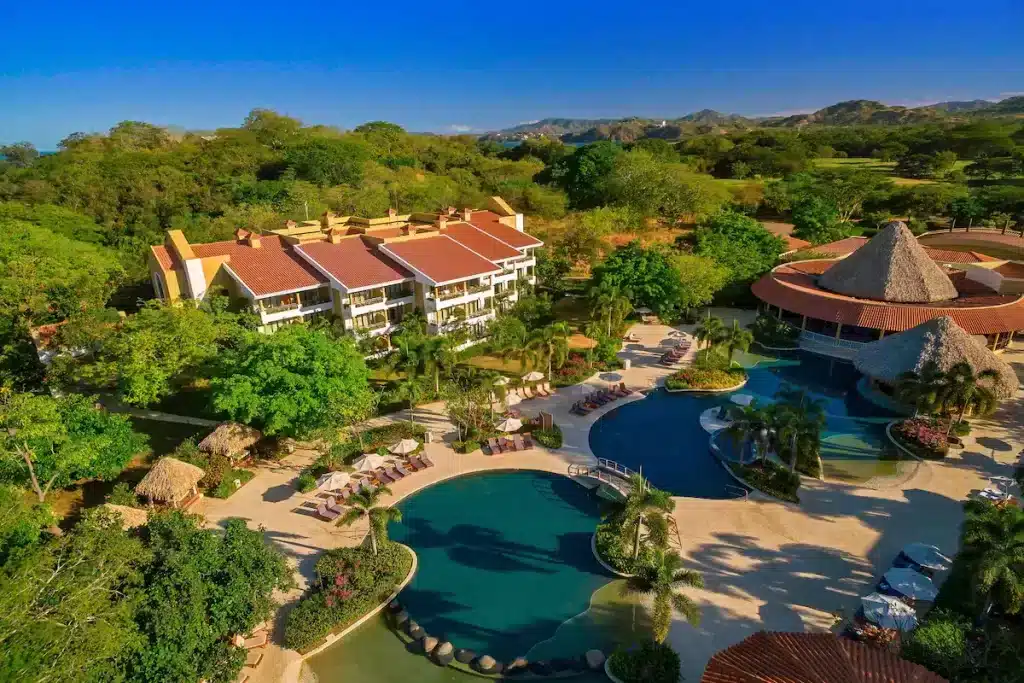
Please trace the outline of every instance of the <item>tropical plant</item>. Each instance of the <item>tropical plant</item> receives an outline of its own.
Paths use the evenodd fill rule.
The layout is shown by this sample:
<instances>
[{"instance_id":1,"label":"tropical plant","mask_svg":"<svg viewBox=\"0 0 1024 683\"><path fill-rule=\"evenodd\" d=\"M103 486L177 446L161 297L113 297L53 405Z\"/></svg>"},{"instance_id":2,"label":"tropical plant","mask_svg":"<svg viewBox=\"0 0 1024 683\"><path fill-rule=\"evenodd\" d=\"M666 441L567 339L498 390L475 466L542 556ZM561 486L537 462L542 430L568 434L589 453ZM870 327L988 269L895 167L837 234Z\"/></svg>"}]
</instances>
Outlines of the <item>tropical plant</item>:
<instances>
[{"instance_id":1,"label":"tropical plant","mask_svg":"<svg viewBox=\"0 0 1024 683\"><path fill-rule=\"evenodd\" d=\"M703 588L703 580L699 573L683 568L683 560L678 553L659 550L655 554L653 564L640 569L636 575L626 580L622 590L627 594L638 594L653 597L652 627L654 640L661 643L667 638L671 625L673 613L677 612L683 616L686 621L694 625L700 624L700 610L697 604L690 598L677 592L680 588Z\"/></svg>"},{"instance_id":2,"label":"tropical plant","mask_svg":"<svg viewBox=\"0 0 1024 683\"><path fill-rule=\"evenodd\" d=\"M387 541L387 524L392 521L401 522L403 516L398 508L377 506L380 498L384 494L391 494L390 489L385 486L381 486L370 492L363 491L350 497L347 502L351 507L338 519L337 526L350 526L362 517L367 517L372 552L376 557L378 553L378 541Z\"/></svg>"},{"instance_id":3,"label":"tropical plant","mask_svg":"<svg viewBox=\"0 0 1024 683\"><path fill-rule=\"evenodd\" d=\"M631 301L620 289L617 285L606 284L602 286L593 288L590 293L591 317L604 323L606 328L606 336L612 336L613 329L618 327L633 308Z\"/></svg>"},{"instance_id":4,"label":"tropical plant","mask_svg":"<svg viewBox=\"0 0 1024 683\"><path fill-rule=\"evenodd\" d=\"M908 405L913 405L915 409L915 417L921 413L930 414L937 408L940 402L939 397L945 381L945 375L934 361L930 361L921 368L920 372L910 371L903 373L899 378L895 387L895 395L898 400Z\"/></svg>"},{"instance_id":5,"label":"tropical plant","mask_svg":"<svg viewBox=\"0 0 1024 683\"><path fill-rule=\"evenodd\" d=\"M968 504L968 513L964 523L962 538L964 552L972 569L973 584L979 596L983 598L985 606L983 614L987 614L994 605L1007 614L1018 614L1024 607L1024 509L1011 505L1003 506L984 501L973 501Z\"/></svg>"},{"instance_id":6,"label":"tropical plant","mask_svg":"<svg viewBox=\"0 0 1024 683\"><path fill-rule=\"evenodd\" d=\"M991 383L999 374L993 369L983 369L976 374L971 366L965 361L961 361L949 369L944 375L945 379L940 392L940 401L947 410L958 410L958 422L962 421L968 409L975 415L990 413L998 404L998 400L991 388L981 383L987 381ZM954 421L950 420L947 430L947 437L952 428Z\"/></svg>"},{"instance_id":7,"label":"tropical plant","mask_svg":"<svg viewBox=\"0 0 1024 683\"><path fill-rule=\"evenodd\" d=\"M816 464L820 459L820 434L826 423L824 402L806 397L806 391L785 386L776 393L776 398L780 401L775 405L771 416L773 425L776 432L780 451L788 455L789 470L794 473L800 460L813 460ZM820 466L815 467L820 473Z\"/></svg>"},{"instance_id":8,"label":"tropical plant","mask_svg":"<svg viewBox=\"0 0 1024 683\"><path fill-rule=\"evenodd\" d=\"M731 365L734 354L736 350L747 351L750 345L753 341L753 336L751 332L745 329L739 327L738 323L734 318L733 327L724 329L719 338L719 342L726 347L729 364Z\"/></svg>"},{"instance_id":9,"label":"tropical plant","mask_svg":"<svg viewBox=\"0 0 1024 683\"><path fill-rule=\"evenodd\" d=\"M424 391L414 368L409 368L406 372L405 376L398 384L395 391L395 397L399 400L404 400L408 402L409 408L409 416L410 424L415 424L415 409L417 404L423 396Z\"/></svg>"},{"instance_id":10,"label":"tropical plant","mask_svg":"<svg viewBox=\"0 0 1024 683\"><path fill-rule=\"evenodd\" d=\"M624 520L622 528L624 532L628 532L632 536L633 554L634 560L640 555L641 532L645 522L645 518L654 513L672 513L675 505L670 493L653 487L641 474L633 474L630 478L630 492L624 503Z\"/></svg>"},{"instance_id":11,"label":"tropical plant","mask_svg":"<svg viewBox=\"0 0 1024 683\"><path fill-rule=\"evenodd\" d=\"M775 435L771 412L757 406L755 401L746 406L735 405L730 406L728 413L731 423L726 429L727 434L732 438L734 443L739 449L741 462L748 443L756 447L761 460L766 461Z\"/></svg>"},{"instance_id":12,"label":"tropical plant","mask_svg":"<svg viewBox=\"0 0 1024 683\"><path fill-rule=\"evenodd\" d=\"M568 338L570 331L568 325L563 322L557 322L534 331L530 336L525 347L528 357L537 365L547 364L547 379L551 381L553 364L562 365L568 357Z\"/></svg>"},{"instance_id":13,"label":"tropical plant","mask_svg":"<svg viewBox=\"0 0 1024 683\"><path fill-rule=\"evenodd\" d=\"M455 349L455 343L453 339L445 336L439 336L427 340L420 351L419 356L422 370L433 377L435 395L440 394L440 380L442 373L449 375L457 363L457 357Z\"/></svg>"},{"instance_id":14,"label":"tropical plant","mask_svg":"<svg viewBox=\"0 0 1024 683\"><path fill-rule=\"evenodd\" d=\"M717 317L711 316L709 311L708 316L699 324L695 330L695 337L700 344L706 344L707 349L711 349L722 337L725 332L725 326L721 319Z\"/></svg>"}]
</instances>

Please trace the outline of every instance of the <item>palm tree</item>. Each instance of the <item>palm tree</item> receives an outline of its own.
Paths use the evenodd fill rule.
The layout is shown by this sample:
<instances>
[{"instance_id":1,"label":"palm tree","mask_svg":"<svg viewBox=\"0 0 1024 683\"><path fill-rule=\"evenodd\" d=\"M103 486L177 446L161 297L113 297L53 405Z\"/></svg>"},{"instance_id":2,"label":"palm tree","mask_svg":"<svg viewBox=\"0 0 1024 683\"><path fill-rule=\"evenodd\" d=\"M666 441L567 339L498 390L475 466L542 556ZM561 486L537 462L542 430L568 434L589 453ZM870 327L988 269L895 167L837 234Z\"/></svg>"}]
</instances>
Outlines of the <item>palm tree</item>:
<instances>
[{"instance_id":1,"label":"palm tree","mask_svg":"<svg viewBox=\"0 0 1024 683\"><path fill-rule=\"evenodd\" d=\"M985 369L975 374L969 363L962 361L956 364L945 373L945 381L940 391L940 401L945 408L959 411L957 422L961 422L969 408L974 414L983 414L993 411L998 404L998 399L990 388L981 383L985 381L992 382L999 377L995 369ZM947 437L952 428L953 422L951 419L947 429Z\"/></svg>"},{"instance_id":2,"label":"palm tree","mask_svg":"<svg viewBox=\"0 0 1024 683\"><path fill-rule=\"evenodd\" d=\"M630 492L624 504L624 516L623 529L629 529L633 536L633 560L639 556L642 529L645 517L652 513L672 513L675 505L670 493L651 486L647 480L640 474L633 474L630 479Z\"/></svg>"},{"instance_id":3,"label":"palm tree","mask_svg":"<svg viewBox=\"0 0 1024 683\"><path fill-rule=\"evenodd\" d=\"M415 425L415 406L423 396L423 388L419 381L418 375L414 368L409 368L406 372L405 378L399 382L396 388L395 395L398 400L408 400L410 416L410 423Z\"/></svg>"},{"instance_id":4,"label":"palm tree","mask_svg":"<svg viewBox=\"0 0 1024 683\"><path fill-rule=\"evenodd\" d=\"M568 325L563 322L557 322L542 328L535 330L530 336L525 347L528 356L538 365L547 364L547 380L551 381L552 367L553 363L563 364L568 356L568 344L567 340L570 333Z\"/></svg>"},{"instance_id":5,"label":"palm tree","mask_svg":"<svg viewBox=\"0 0 1024 683\"><path fill-rule=\"evenodd\" d=\"M794 472L801 454L809 457L820 458L820 434L826 423L823 401L813 401L795 404L777 403L771 419L779 444L788 448L788 462L790 472Z\"/></svg>"},{"instance_id":6,"label":"palm tree","mask_svg":"<svg viewBox=\"0 0 1024 683\"><path fill-rule=\"evenodd\" d=\"M436 396L440 394L440 377L442 372L449 373L456 363L457 359L454 342L451 338L442 336L431 338L426 341L418 354L422 370L427 373L433 375Z\"/></svg>"},{"instance_id":7,"label":"palm tree","mask_svg":"<svg viewBox=\"0 0 1024 683\"><path fill-rule=\"evenodd\" d=\"M377 505L382 495L392 493L387 486L381 486L371 492L363 492L350 496L347 502L351 507L337 521L337 526L350 526L360 518L367 517L372 551L375 557L378 553L378 539L387 540L387 524L392 521L401 523L402 517L401 511L394 507L381 507Z\"/></svg>"},{"instance_id":8,"label":"palm tree","mask_svg":"<svg viewBox=\"0 0 1024 683\"><path fill-rule=\"evenodd\" d=\"M633 309L630 299L622 294L618 286L606 285L601 287L592 289L589 296L591 304L591 317L606 322L606 335L611 337L613 326L618 326Z\"/></svg>"},{"instance_id":9,"label":"palm tree","mask_svg":"<svg viewBox=\"0 0 1024 683\"><path fill-rule=\"evenodd\" d=\"M734 323L732 327L723 330L718 338L719 342L725 345L728 353L728 357L729 365L731 366L734 353L736 349L747 351L753 341L753 336L751 332L738 326L738 322L734 318Z\"/></svg>"},{"instance_id":10,"label":"palm tree","mask_svg":"<svg viewBox=\"0 0 1024 683\"><path fill-rule=\"evenodd\" d=\"M767 461L767 456L771 448L772 440L775 435L771 414L767 410L760 408L754 402L747 406L734 405L730 407L728 413L731 423L726 430L740 450L740 459L742 462L745 446L749 443L757 446L758 453L762 461Z\"/></svg>"},{"instance_id":11,"label":"palm tree","mask_svg":"<svg viewBox=\"0 0 1024 683\"><path fill-rule=\"evenodd\" d=\"M914 406L916 418L921 412L929 414L935 410L939 403L939 394L946 379L945 375L934 361L930 361L922 367L921 372L909 371L901 374L895 386L895 397L903 403Z\"/></svg>"},{"instance_id":12,"label":"palm tree","mask_svg":"<svg viewBox=\"0 0 1024 683\"><path fill-rule=\"evenodd\" d=\"M724 324L720 318L711 316L710 311L708 316L695 330L695 336L699 343L707 343L707 348L711 347L720 340L725 332L725 328Z\"/></svg>"},{"instance_id":13,"label":"palm tree","mask_svg":"<svg viewBox=\"0 0 1024 683\"><path fill-rule=\"evenodd\" d=\"M982 614L986 615L994 604L1004 611L1011 614L1019 613L1024 605L1024 510L1014 505L998 506L991 503L978 501L969 503L968 514L964 523L962 545L974 574L973 585L986 602Z\"/></svg>"},{"instance_id":14,"label":"palm tree","mask_svg":"<svg viewBox=\"0 0 1024 683\"><path fill-rule=\"evenodd\" d=\"M652 565L643 567L636 576L627 579L623 587L623 593L651 596L653 600L652 626L654 639L658 642L664 642L670 631L673 613L678 612L689 624L698 625L700 621L700 607L688 597L675 591L684 587L703 588L703 580L699 573L683 568L683 559L676 553L659 550Z\"/></svg>"}]
</instances>

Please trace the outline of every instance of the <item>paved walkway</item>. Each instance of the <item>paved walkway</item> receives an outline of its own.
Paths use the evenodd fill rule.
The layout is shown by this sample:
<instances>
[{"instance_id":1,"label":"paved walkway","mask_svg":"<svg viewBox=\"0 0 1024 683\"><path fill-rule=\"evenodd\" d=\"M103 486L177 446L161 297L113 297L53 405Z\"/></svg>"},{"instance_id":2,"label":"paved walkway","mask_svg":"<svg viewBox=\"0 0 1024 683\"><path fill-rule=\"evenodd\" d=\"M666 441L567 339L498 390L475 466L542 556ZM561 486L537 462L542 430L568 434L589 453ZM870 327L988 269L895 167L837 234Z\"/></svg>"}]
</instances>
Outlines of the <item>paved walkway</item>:
<instances>
[{"instance_id":1,"label":"paved walkway","mask_svg":"<svg viewBox=\"0 0 1024 683\"><path fill-rule=\"evenodd\" d=\"M877 490L829 482L806 482L801 491L801 506L760 501L676 498L675 518L682 535L682 551L690 567L702 572L707 588L692 593L703 607L703 621L698 628L676 621L668 639L682 657L686 680L698 680L710 655L758 630L821 630L833 627L836 612L850 615L902 546L913 541L933 543L951 554L956 551L963 499L995 474L1010 474L1018 451L1023 399L1019 393L991 420L976 422L976 435L967 439L967 448L941 463L925 463L903 487ZM432 483L464 473L492 469L527 468L566 474L569 464L595 464L588 437L590 426L603 414L626 401L643 400L641 395L616 401L583 418L568 412L573 403L595 387L623 381L632 388L653 386L672 370L656 365L662 353L676 342L672 328L658 325L635 326L640 342L626 344L621 357L631 359L631 369L596 375L583 385L560 390L556 396L524 402L519 407L526 415L541 410L551 413L563 430L564 446L557 453L538 447L533 452L488 456L479 452L459 456L443 442L428 443L424 448L436 466L394 484L390 504ZM317 456L314 451L302 450L275 466L262 468L253 480L227 500L205 499L198 509L214 525L230 517L242 517L263 530L296 564L302 583L310 579L317 555L322 549L358 544L366 528L341 529L314 516L315 498L296 493L292 485L300 470ZM299 656L272 645L252 682L294 680ZM418 407L416 420L450 441L453 428L444 416L441 403ZM1005 357L1024 373L1024 353L1012 352ZM383 420L408 419L402 413ZM725 310L727 324L734 317Z\"/></svg>"}]
</instances>

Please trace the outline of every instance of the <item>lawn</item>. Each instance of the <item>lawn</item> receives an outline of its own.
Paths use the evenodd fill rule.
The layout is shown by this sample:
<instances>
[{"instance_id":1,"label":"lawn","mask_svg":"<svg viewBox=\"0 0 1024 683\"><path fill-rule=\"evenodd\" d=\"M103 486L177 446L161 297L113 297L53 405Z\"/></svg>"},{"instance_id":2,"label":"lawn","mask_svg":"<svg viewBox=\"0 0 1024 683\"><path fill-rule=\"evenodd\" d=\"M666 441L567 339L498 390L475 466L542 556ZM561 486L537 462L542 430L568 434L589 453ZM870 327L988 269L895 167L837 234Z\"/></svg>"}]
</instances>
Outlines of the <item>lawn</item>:
<instances>
[{"instance_id":1,"label":"lawn","mask_svg":"<svg viewBox=\"0 0 1024 683\"><path fill-rule=\"evenodd\" d=\"M913 185L934 183L939 181L928 179L921 179L907 178L895 176L893 172L897 164L893 161L887 162L871 158L829 158L814 160L815 167L824 169L847 168L860 168L873 171L891 178L898 185ZM963 160L957 160L953 170L962 170L971 162Z\"/></svg>"}]
</instances>

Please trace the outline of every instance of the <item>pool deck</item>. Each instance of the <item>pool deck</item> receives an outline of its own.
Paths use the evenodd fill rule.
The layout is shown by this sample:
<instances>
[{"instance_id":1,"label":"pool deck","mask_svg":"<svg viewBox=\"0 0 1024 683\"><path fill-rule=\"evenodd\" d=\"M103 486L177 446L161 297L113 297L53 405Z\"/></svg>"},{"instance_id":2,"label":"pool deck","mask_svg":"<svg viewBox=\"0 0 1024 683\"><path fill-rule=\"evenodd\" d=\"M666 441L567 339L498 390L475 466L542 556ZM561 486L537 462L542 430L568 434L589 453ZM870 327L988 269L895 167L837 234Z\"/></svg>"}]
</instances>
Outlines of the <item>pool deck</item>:
<instances>
[{"instance_id":1,"label":"pool deck","mask_svg":"<svg viewBox=\"0 0 1024 683\"><path fill-rule=\"evenodd\" d=\"M697 628L677 620L668 639L682 657L684 678L698 681L708 659L718 650L737 642L756 630L826 630L834 626L836 612L849 616L902 546L915 540L934 544L949 554L956 552L963 500L972 492L984 488L993 475L1011 475L1024 432L1024 396L1018 391L990 420L978 420L964 450L950 455L944 462L926 462L902 486L877 490L834 482L804 481L800 505L756 500L711 500L677 497L675 515L689 567L702 573L706 588L689 592L703 607L703 621ZM463 474L498 469L529 469L566 474L570 464L595 464L588 437L590 426L602 415L627 401L643 400L640 394L610 403L582 418L568 411L591 388L624 381L629 388L651 388L673 370L656 364L665 349L675 343L672 327L639 324L632 329L641 341L625 344L621 357L631 359L632 368L596 375L580 386L559 390L555 397L529 400L518 406L526 414L548 411L563 429L564 447L555 453L538 446L533 451L500 455L457 454L444 442L427 443L424 450L437 466L399 481L384 504L391 504L433 483ZM316 558L325 549L358 544L366 527L339 528L314 516L315 498L295 492L293 482L300 470L316 458L316 451L301 449L278 464L260 468L253 480L227 500L204 499L196 510L213 525L240 516L265 533L296 565L301 585L310 579ZM272 643L250 681L299 681L300 655ZM450 441L453 429L438 403L418 407L415 418L435 434ZM1024 376L1024 344L1003 356ZM737 316L744 325L751 312L716 311L727 323ZM405 412L373 420L373 424L408 418ZM301 594L298 590L280 598L290 602ZM281 609L274 640L280 640Z\"/></svg>"}]
</instances>

